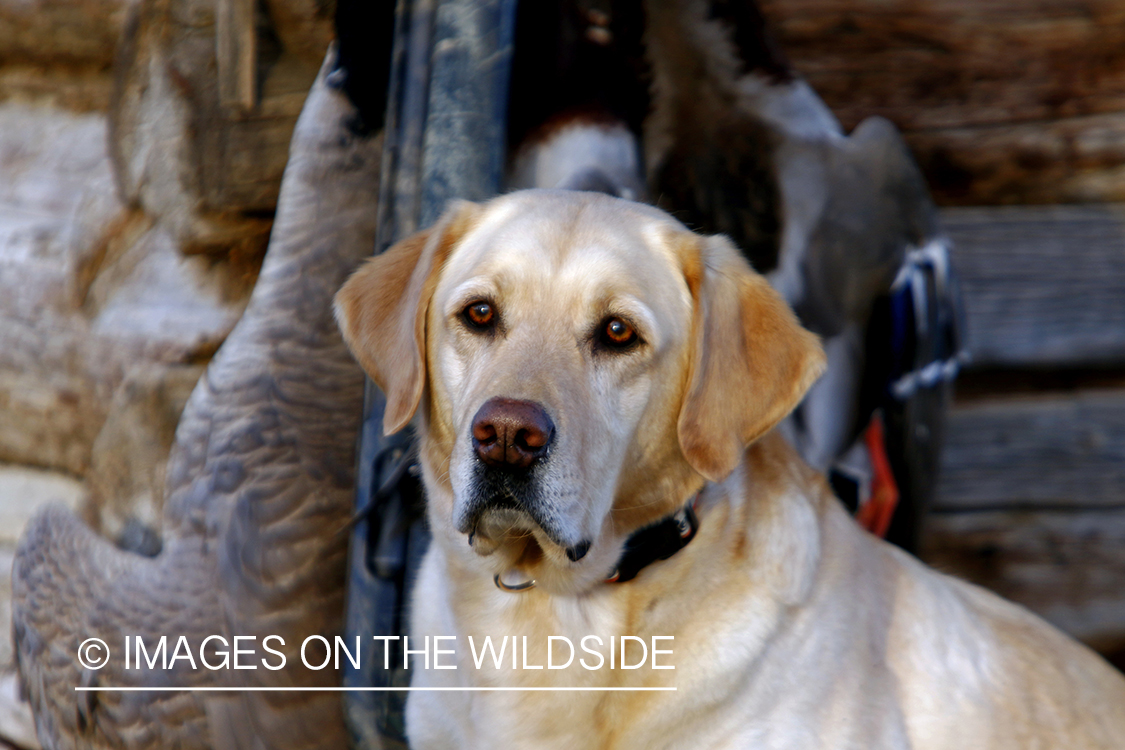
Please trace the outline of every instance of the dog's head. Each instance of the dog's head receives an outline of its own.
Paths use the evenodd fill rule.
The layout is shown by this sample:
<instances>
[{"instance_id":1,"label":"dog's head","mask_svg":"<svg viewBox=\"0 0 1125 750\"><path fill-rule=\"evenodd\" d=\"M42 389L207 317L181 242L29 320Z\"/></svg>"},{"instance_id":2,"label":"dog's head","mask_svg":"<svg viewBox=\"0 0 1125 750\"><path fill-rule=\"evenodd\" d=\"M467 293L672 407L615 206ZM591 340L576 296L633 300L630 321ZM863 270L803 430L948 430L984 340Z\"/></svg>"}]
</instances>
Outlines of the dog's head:
<instances>
[{"instance_id":1,"label":"dog's head","mask_svg":"<svg viewBox=\"0 0 1125 750\"><path fill-rule=\"evenodd\" d=\"M433 227L404 240L360 268L337 295L336 311L345 339L362 366L387 395L384 426L388 434L404 427L421 407L422 453L435 532L466 541L500 573L515 566L556 592L580 590L610 573L628 534L675 511L707 480L720 481L738 464L746 447L778 423L798 402L824 365L817 338L802 329L783 301L724 238L698 236L658 209L593 193L524 190L482 204L458 203Z\"/></svg>"}]
</instances>

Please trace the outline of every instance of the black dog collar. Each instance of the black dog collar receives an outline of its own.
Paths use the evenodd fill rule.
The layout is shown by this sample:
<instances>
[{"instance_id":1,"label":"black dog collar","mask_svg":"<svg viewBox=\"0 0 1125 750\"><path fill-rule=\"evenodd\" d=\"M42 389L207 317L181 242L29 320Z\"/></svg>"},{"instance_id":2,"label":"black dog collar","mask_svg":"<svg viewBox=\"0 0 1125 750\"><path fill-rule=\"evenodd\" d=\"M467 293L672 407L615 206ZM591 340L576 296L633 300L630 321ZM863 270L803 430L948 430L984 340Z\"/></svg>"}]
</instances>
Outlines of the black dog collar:
<instances>
[{"instance_id":1,"label":"black dog collar","mask_svg":"<svg viewBox=\"0 0 1125 750\"><path fill-rule=\"evenodd\" d=\"M634 532L626 541L622 555L613 574L606 579L606 583L622 583L631 580L644 568L656 561L668 559L686 546L695 536L699 524L694 508L698 494L691 501L678 511L662 520Z\"/></svg>"}]
</instances>

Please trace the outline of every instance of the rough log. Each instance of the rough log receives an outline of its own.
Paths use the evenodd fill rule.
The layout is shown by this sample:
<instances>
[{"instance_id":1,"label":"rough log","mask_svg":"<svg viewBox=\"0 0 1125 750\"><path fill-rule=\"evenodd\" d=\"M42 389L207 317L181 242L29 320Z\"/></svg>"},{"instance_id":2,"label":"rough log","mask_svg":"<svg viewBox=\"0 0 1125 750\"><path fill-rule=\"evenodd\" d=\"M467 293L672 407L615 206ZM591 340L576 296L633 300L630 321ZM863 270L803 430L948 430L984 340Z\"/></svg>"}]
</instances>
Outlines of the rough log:
<instances>
[{"instance_id":1,"label":"rough log","mask_svg":"<svg viewBox=\"0 0 1125 750\"><path fill-rule=\"evenodd\" d=\"M262 248L269 230L268 214L274 210L294 124L331 35L331 2L319 9L301 1L271 3L259 23L245 21L250 6L243 0L231 0L214 7L189 0L139 0L122 41L110 114L110 139L116 175L124 197L160 219L188 251L223 252L232 247Z\"/></svg>"},{"instance_id":2,"label":"rough log","mask_svg":"<svg viewBox=\"0 0 1125 750\"><path fill-rule=\"evenodd\" d=\"M941 219L954 242L954 262L962 281L968 331L967 344L974 367L1068 367L1125 364L1125 212L1121 206L1091 206L1017 207L944 210Z\"/></svg>"},{"instance_id":3,"label":"rough log","mask_svg":"<svg viewBox=\"0 0 1125 750\"><path fill-rule=\"evenodd\" d=\"M78 64L106 68L113 62L115 48L128 1L122 0L0 0L0 62L7 64L14 62L40 62Z\"/></svg>"},{"instance_id":4,"label":"rough log","mask_svg":"<svg viewBox=\"0 0 1125 750\"><path fill-rule=\"evenodd\" d=\"M77 113L105 112L108 108L112 83L112 74L108 69L83 65L47 65L39 62L17 63L5 63L0 66L0 102L35 102L42 105L61 108Z\"/></svg>"},{"instance_id":5,"label":"rough log","mask_svg":"<svg viewBox=\"0 0 1125 750\"><path fill-rule=\"evenodd\" d=\"M1078 202L1125 201L1125 112L1103 114L979 127L959 127L909 132L906 138L940 199L949 204L1032 204Z\"/></svg>"},{"instance_id":6,"label":"rough log","mask_svg":"<svg viewBox=\"0 0 1125 750\"><path fill-rule=\"evenodd\" d=\"M935 505L939 510L966 510L1040 508L1092 509L1117 508L1125 510L1125 391L1110 390L999 399L958 405L949 415L943 461Z\"/></svg>"},{"instance_id":7,"label":"rough log","mask_svg":"<svg viewBox=\"0 0 1125 750\"><path fill-rule=\"evenodd\" d=\"M82 476L90 469L91 449L105 421L113 396L133 368L154 369L158 373L207 360L242 314L256 270L254 259L185 257L168 233L117 201L106 148L105 118L94 115L76 115L47 107L11 104L0 107L0 164L4 164L0 190L0 460L56 468Z\"/></svg>"},{"instance_id":8,"label":"rough log","mask_svg":"<svg viewBox=\"0 0 1125 750\"><path fill-rule=\"evenodd\" d=\"M1120 122L1125 106L1125 7L1113 0L998 0L986 3L964 0L763 0L762 7L794 64L849 129L868 115L881 114L898 124L918 154L939 199L961 204L1125 199L1125 152Z\"/></svg>"}]
</instances>

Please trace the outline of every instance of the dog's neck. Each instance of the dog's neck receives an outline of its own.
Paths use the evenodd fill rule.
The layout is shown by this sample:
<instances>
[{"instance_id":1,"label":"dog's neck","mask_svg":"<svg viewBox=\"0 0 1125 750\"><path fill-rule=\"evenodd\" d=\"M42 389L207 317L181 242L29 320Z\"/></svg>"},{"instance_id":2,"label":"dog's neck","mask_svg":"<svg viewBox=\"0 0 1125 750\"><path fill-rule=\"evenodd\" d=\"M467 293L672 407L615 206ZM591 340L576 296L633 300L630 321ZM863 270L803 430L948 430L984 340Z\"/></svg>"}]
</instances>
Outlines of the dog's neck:
<instances>
[{"instance_id":1,"label":"dog's neck","mask_svg":"<svg viewBox=\"0 0 1125 750\"><path fill-rule=\"evenodd\" d=\"M536 598L545 594L582 595L606 588L631 591L648 577L661 574L666 565L686 563L680 558L687 558L709 568L708 557L721 551L694 549L705 546L731 546L744 561L737 567L751 576L755 568L783 569L783 573L771 573L769 580L777 598L788 605L799 603L805 596L819 558L819 538L817 529L824 499L831 494L821 477L803 464L780 435L770 433L748 449L743 462L726 480L690 494L675 512L653 525L671 528L680 521L679 514L685 503L698 503L698 518L690 519L692 539L704 526L719 525L722 531L708 530L706 543L671 545L647 551L629 565L640 577L624 585L605 582L625 555L624 544L609 550L591 550L590 557L602 553L580 587L561 590L556 586L537 585ZM464 583L471 579L488 585L498 597L512 597L510 593L496 590L495 577L489 558L481 558L470 550L464 537L433 518L430 526L439 531L434 540L447 550L443 556L450 578ZM452 505L452 487L430 468L426 470L429 513L449 512ZM801 549L780 549L777 539L802 539ZM806 526L802 535L779 534L778 526Z\"/></svg>"}]
</instances>

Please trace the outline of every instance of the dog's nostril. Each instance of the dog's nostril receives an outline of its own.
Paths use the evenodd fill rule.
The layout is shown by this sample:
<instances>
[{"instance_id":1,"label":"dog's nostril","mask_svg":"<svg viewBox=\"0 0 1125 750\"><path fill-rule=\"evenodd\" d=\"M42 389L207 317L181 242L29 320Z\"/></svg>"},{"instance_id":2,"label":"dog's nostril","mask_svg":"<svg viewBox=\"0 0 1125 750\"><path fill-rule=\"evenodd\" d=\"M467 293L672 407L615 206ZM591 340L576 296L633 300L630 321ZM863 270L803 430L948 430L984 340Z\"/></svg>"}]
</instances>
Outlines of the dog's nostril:
<instances>
[{"instance_id":1,"label":"dog's nostril","mask_svg":"<svg viewBox=\"0 0 1125 750\"><path fill-rule=\"evenodd\" d=\"M491 466L519 469L526 469L537 459L545 456L554 432L554 425L544 409L534 402L494 397L484 404L474 417L471 430L474 448L480 460Z\"/></svg>"},{"instance_id":2,"label":"dog's nostril","mask_svg":"<svg viewBox=\"0 0 1125 750\"><path fill-rule=\"evenodd\" d=\"M567 557L573 562L577 562L585 557L590 547L590 541L583 541L575 545L566 549Z\"/></svg>"},{"instance_id":3,"label":"dog's nostril","mask_svg":"<svg viewBox=\"0 0 1125 750\"><path fill-rule=\"evenodd\" d=\"M520 447L535 450L545 447L550 438L550 434L533 428L527 429L519 430L516 436L515 444Z\"/></svg>"},{"instance_id":4,"label":"dog's nostril","mask_svg":"<svg viewBox=\"0 0 1125 750\"><path fill-rule=\"evenodd\" d=\"M487 423L475 423L472 430L472 435L475 440L481 443L491 443L495 441L497 436L495 427L491 424Z\"/></svg>"}]
</instances>

